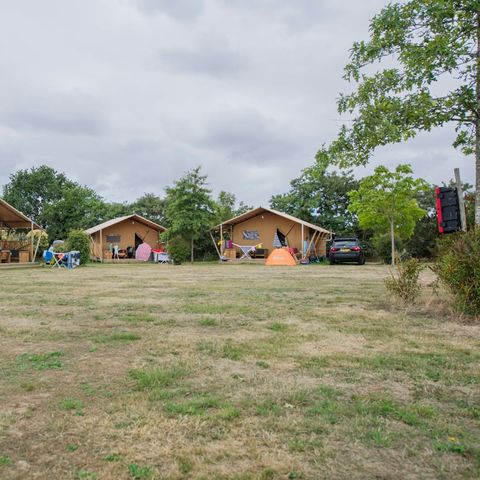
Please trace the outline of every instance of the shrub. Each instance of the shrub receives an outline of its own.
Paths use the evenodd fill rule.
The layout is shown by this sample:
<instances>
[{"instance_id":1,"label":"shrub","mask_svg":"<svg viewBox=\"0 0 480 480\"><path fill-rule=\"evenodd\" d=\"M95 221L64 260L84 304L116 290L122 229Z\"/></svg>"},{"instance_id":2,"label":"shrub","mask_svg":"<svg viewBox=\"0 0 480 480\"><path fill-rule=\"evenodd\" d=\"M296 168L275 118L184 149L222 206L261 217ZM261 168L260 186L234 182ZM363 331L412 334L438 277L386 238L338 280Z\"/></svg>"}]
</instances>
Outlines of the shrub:
<instances>
[{"instance_id":1,"label":"shrub","mask_svg":"<svg viewBox=\"0 0 480 480\"><path fill-rule=\"evenodd\" d=\"M383 260L384 263L389 264L391 263L391 243L390 234L386 234L377 236L373 240L373 244L376 256ZM399 237L395 237L395 248L396 252L401 252L403 249L403 242Z\"/></svg>"},{"instance_id":2,"label":"shrub","mask_svg":"<svg viewBox=\"0 0 480 480\"><path fill-rule=\"evenodd\" d=\"M90 258L90 239L89 235L82 230L72 230L69 234L66 243L67 249L70 251L74 250L80 252L80 263L83 265L89 262Z\"/></svg>"},{"instance_id":3,"label":"shrub","mask_svg":"<svg viewBox=\"0 0 480 480\"><path fill-rule=\"evenodd\" d=\"M178 237L172 237L168 242L168 251L174 262L174 263L179 264L188 261L190 254L190 246L187 240L177 236Z\"/></svg>"},{"instance_id":4,"label":"shrub","mask_svg":"<svg viewBox=\"0 0 480 480\"><path fill-rule=\"evenodd\" d=\"M415 302L420 291L419 276L424 267L418 259L412 259L414 258L403 261L399 261L396 266L397 274L391 273L391 278L387 278L385 281L386 288L391 293L406 304L413 303Z\"/></svg>"},{"instance_id":5,"label":"shrub","mask_svg":"<svg viewBox=\"0 0 480 480\"><path fill-rule=\"evenodd\" d=\"M468 315L480 315L480 228L476 228L466 233L453 234L448 238L443 239L440 245L439 256L433 269L437 274L440 281L452 295L457 310Z\"/></svg>"}]
</instances>

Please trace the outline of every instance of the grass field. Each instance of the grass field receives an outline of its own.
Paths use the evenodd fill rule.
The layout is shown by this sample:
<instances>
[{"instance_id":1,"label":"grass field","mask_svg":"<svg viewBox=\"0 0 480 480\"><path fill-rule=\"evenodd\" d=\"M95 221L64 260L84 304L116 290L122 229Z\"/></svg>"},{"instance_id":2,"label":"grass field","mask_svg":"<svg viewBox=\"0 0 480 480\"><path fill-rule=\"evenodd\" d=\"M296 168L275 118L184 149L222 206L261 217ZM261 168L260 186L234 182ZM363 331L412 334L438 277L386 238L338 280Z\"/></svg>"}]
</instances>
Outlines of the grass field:
<instances>
[{"instance_id":1,"label":"grass field","mask_svg":"<svg viewBox=\"0 0 480 480\"><path fill-rule=\"evenodd\" d=\"M433 302L428 284L434 279L429 273L423 273L423 297L419 306L406 311L390 302L382 281L388 271L384 266L316 266L270 269L260 265L203 265L190 266L97 265L71 271L43 269L0 270L0 479L288 479L437 479L478 478L480 474L480 325L446 318Z\"/></svg>"}]
</instances>

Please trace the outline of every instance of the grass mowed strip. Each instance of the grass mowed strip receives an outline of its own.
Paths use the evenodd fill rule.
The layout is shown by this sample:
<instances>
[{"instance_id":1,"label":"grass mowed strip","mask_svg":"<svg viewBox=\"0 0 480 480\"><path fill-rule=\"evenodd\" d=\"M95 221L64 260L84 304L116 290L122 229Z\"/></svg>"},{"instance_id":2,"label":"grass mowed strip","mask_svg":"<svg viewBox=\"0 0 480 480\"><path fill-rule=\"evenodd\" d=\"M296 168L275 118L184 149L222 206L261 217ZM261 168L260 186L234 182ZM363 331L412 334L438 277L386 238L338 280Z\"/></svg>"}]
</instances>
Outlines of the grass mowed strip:
<instances>
[{"instance_id":1,"label":"grass mowed strip","mask_svg":"<svg viewBox=\"0 0 480 480\"><path fill-rule=\"evenodd\" d=\"M209 264L189 266L91 265L71 272L42 269L1 271L2 293L0 311L0 479L24 478L121 479L191 479L244 480L347 478L479 478L480 469L480 325L461 321L432 309L431 273L423 272L421 303L406 310L390 304L382 282L389 270L382 266L315 265L299 268L267 268L261 265L225 265Z\"/></svg>"}]
</instances>

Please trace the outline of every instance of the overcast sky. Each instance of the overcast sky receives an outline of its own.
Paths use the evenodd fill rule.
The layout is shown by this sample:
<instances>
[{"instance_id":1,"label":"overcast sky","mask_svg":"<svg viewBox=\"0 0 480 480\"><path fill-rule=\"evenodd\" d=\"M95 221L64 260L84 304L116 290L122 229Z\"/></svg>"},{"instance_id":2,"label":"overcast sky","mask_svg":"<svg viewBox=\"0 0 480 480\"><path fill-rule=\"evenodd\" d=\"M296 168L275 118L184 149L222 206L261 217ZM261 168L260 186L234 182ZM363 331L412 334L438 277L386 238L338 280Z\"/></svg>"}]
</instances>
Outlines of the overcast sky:
<instances>
[{"instance_id":1,"label":"overcast sky","mask_svg":"<svg viewBox=\"0 0 480 480\"><path fill-rule=\"evenodd\" d=\"M162 195L165 187L189 169L201 165L215 193L221 190L231 191L248 204L266 206L272 194L288 191L289 181L313 161L320 144L331 141L341 124L335 103L338 93L350 87L341 78L352 42L368 38L368 20L388 2L381 0L18 0L0 2L0 186L18 169L46 164L66 173L70 178L94 188L109 201L132 200L147 191ZM355 170L358 177L370 172L375 164L412 163L415 173L434 183L450 179L454 166L460 166L464 179L473 182L473 158L465 158L451 147L454 136L453 127L420 136L413 141L379 150L369 167Z\"/></svg>"}]
</instances>

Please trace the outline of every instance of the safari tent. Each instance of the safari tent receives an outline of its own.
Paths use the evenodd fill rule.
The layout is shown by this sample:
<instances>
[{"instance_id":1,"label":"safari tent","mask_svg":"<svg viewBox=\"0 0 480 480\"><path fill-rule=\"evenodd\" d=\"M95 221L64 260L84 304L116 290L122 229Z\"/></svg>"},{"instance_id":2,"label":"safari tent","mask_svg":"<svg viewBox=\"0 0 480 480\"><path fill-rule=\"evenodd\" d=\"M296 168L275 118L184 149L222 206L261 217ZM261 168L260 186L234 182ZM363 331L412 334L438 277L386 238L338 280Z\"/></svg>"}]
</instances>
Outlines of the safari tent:
<instances>
[{"instance_id":1,"label":"safari tent","mask_svg":"<svg viewBox=\"0 0 480 480\"><path fill-rule=\"evenodd\" d=\"M153 248L158 248L160 243L159 235L166 230L166 228L141 216L136 214L115 218L95 226L86 230L91 239L91 254L94 259L102 261L112 259L112 250L113 246L117 245L120 253L120 259L135 258L135 251L142 243L146 243Z\"/></svg>"},{"instance_id":2,"label":"safari tent","mask_svg":"<svg viewBox=\"0 0 480 480\"><path fill-rule=\"evenodd\" d=\"M275 248L286 247L300 260L312 255L322 257L326 255L326 242L331 239L332 232L328 230L285 213L268 208L260 207L223 222L214 229L220 239L224 239L218 251L219 255L223 260L232 261L243 259L254 259L259 258L266 259ZM249 247L257 247L254 249L249 250ZM213 240L217 243L212 233Z\"/></svg>"},{"instance_id":3,"label":"safari tent","mask_svg":"<svg viewBox=\"0 0 480 480\"><path fill-rule=\"evenodd\" d=\"M9 204L4 200L0 198L0 263L28 263L34 261L34 236L32 232L41 228L32 220Z\"/></svg>"}]
</instances>

